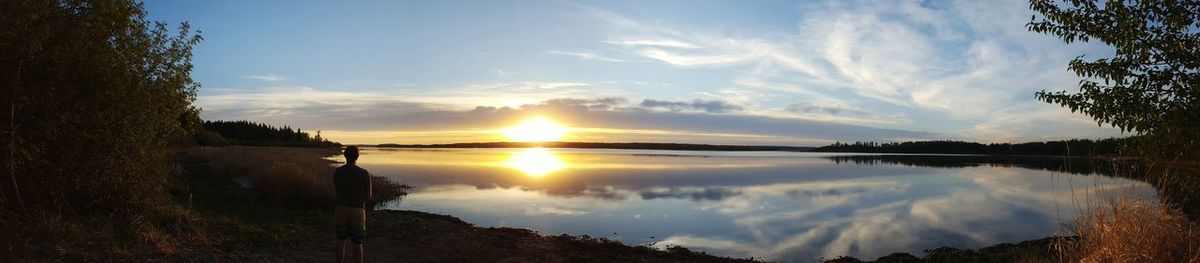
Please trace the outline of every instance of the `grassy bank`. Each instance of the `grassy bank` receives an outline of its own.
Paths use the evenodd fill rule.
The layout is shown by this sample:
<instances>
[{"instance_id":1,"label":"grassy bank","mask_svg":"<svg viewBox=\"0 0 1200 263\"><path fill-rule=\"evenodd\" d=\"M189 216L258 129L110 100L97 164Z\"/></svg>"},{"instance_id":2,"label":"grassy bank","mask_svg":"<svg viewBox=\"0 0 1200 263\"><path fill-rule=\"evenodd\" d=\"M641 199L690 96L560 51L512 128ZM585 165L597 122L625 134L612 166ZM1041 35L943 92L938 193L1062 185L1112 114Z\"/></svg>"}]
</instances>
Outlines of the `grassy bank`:
<instances>
[{"instance_id":1,"label":"grassy bank","mask_svg":"<svg viewBox=\"0 0 1200 263\"><path fill-rule=\"evenodd\" d=\"M161 261L259 261L253 256L293 252L299 245L328 240L323 234L331 224L328 214L334 201L330 176L333 172L332 162L321 157L338 152L334 149L248 147L223 147L219 148L190 148L172 154L169 189L155 194L165 201L112 213L75 215L58 213L0 214L0 262L121 262L150 260ZM407 187L376 177L373 184L377 199L372 204L396 199L404 195ZM237 181L254 186L247 187Z\"/></svg>"},{"instance_id":2,"label":"grassy bank","mask_svg":"<svg viewBox=\"0 0 1200 263\"><path fill-rule=\"evenodd\" d=\"M188 148L175 154L169 198L173 200L170 204L127 213L129 218L111 218L106 216L70 217L50 215L0 216L0 260L7 262L118 262L141 261L192 262L310 262L331 260L333 251L331 179L333 163L322 157L337 153L337 149L254 147ZM676 247L663 251L641 246L628 246L609 240L564 235L544 236L528 229L476 227L450 216L408 211L371 211L369 217L368 262L417 261L500 262L747 262L751 261L717 257ZM376 198L370 203L377 204L402 197L409 187L375 177L373 183Z\"/></svg>"},{"instance_id":3,"label":"grassy bank","mask_svg":"<svg viewBox=\"0 0 1200 263\"><path fill-rule=\"evenodd\" d=\"M244 262L329 261L333 247L330 210L332 203L330 179L334 164L322 157L338 153L333 149L254 147L190 148L176 153L170 196L172 204L139 211L129 218L40 216L32 217L0 217L0 241L4 241L0 256L7 262L91 262L120 261ZM663 251L641 246L629 246L613 241L582 236L546 236L529 229L477 227L453 217L410 211L373 211L369 214L367 257L370 262L411 261L500 262L752 262L748 260L717 257L677 247ZM877 262L1198 262L1200 231L1175 205L1119 201L1093 210L1069 229L1070 238L1047 238L970 250L945 247L926 250L923 258L901 252L878 258ZM403 196L408 187L375 177L376 204ZM840 257L828 262L864 262L856 258Z\"/></svg>"},{"instance_id":4,"label":"grassy bank","mask_svg":"<svg viewBox=\"0 0 1200 263\"><path fill-rule=\"evenodd\" d=\"M331 209L335 203L331 177L335 168L332 161L328 161L323 157L339 154L339 150L335 148L299 148L232 146L230 147L202 147L192 148L180 153L178 159L181 164L190 163L191 167L185 167L184 172L197 174L185 177L192 179L210 179L238 182L244 188L250 189L254 194L251 198L261 202L280 205L291 208ZM407 191L408 187L374 175L372 181L374 196L368 205L373 205L401 198ZM198 185L194 181L177 188L184 191L179 196L186 195L192 185Z\"/></svg>"},{"instance_id":5,"label":"grassy bank","mask_svg":"<svg viewBox=\"0 0 1200 263\"><path fill-rule=\"evenodd\" d=\"M1056 243L1055 248L1058 261L1069 262L1200 262L1200 226L1191 220L1179 209L1166 202L1157 203L1121 197L1093 210L1077 219L1071 230L1080 238Z\"/></svg>"},{"instance_id":6,"label":"grassy bank","mask_svg":"<svg viewBox=\"0 0 1200 263\"><path fill-rule=\"evenodd\" d=\"M185 261L322 261L330 259L333 245L329 207L331 163L321 157L337 152L327 149L254 147L193 148L183 153L179 159L188 180L180 185L188 187L176 195L179 202L189 204L207 224L206 229L213 238L209 245L177 254L170 259ZM735 262L740 260L715 257L678 248L662 251L640 246L627 246L616 242L585 237L563 236L543 236L527 229L475 227L454 217L409 211L372 211L368 217L369 240L367 258L370 262L412 261L494 262L498 261L585 262L639 261L646 262ZM407 187L375 177L375 193L393 193L372 201L377 203L402 196ZM253 184L247 189L241 184Z\"/></svg>"}]
</instances>

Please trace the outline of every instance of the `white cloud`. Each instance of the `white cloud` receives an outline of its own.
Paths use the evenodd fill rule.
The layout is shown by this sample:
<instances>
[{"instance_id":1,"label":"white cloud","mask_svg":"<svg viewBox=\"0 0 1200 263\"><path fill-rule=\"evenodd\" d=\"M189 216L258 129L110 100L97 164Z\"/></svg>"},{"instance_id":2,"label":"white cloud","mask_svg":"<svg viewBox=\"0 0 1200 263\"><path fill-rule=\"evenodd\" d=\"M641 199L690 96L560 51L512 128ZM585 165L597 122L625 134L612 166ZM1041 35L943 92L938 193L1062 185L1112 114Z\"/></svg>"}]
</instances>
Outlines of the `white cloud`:
<instances>
[{"instance_id":1,"label":"white cloud","mask_svg":"<svg viewBox=\"0 0 1200 263\"><path fill-rule=\"evenodd\" d=\"M619 79L624 77L641 78L644 74L623 74L616 80L598 81L585 78L555 78L537 82L526 77L547 74L526 68L501 65L486 66L505 82L430 86L416 83L385 92L332 93L328 91L304 90L284 95L263 95L260 90L237 94L223 91L202 93L199 103L210 110L240 117L279 116L297 113L297 104L325 105L341 103L327 100L390 100L422 103L455 110L468 110L475 106L518 107L557 98L596 98L613 96L661 101L719 100L739 107L737 115L862 125L901 130L924 130L941 134L927 139L944 138L992 141L1103 137L1121 135L1112 128L1096 128L1085 116L1052 109L1058 107L1033 100L1032 93L1042 89L1073 89L1077 78L1065 69L1067 61L1084 52L1103 53L1107 48L1094 44L1068 46L1053 38L1025 31L1024 24L1031 13L1021 0L979 3L958 1L935 5L909 0L882 2L827 2L798 4L794 26L779 30L695 27L669 17L640 21L598 8L582 7L602 23L591 45L538 49L548 54L602 62L648 62L644 63L596 63L597 70L580 73L601 75L613 73L600 67L648 68L645 79ZM248 76L277 86L290 80L286 77L274 74ZM708 73L701 84L669 74L681 72L684 77L697 72ZM642 82L662 82L668 85L649 87ZM520 75L499 68L520 70ZM244 110L234 115L232 108Z\"/></svg>"},{"instance_id":2,"label":"white cloud","mask_svg":"<svg viewBox=\"0 0 1200 263\"><path fill-rule=\"evenodd\" d=\"M993 127L999 116L1009 123L1028 123L1023 130L1005 127L1006 138L1016 139L1109 136L1117 134L1111 129L1091 129L1079 121L1081 115L1054 115L1065 119L1052 119L1031 111L1028 117L1014 113L1039 103L1031 95L1041 89L1072 89L1078 79L1065 69L1069 60L1085 52L1103 53L1110 49L1098 44L1067 45L1055 38L1025 31L1024 25L1032 13L1021 0L995 2L950 2L945 5L927 5L920 1L861 2L857 1L802 4L795 31L748 35L654 22L637 21L611 12L593 9L593 14L613 27L608 43L636 55L678 67L746 68L742 77L730 80L731 88L760 90L799 96L795 101L814 103L857 101L864 106L845 111L808 111L795 117L830 120L845 119L854 123L873 123L895 127L913 126L908 115L922 113L930 128L956 123L979 128ZM768 112L765 99L738 103L747 106L747 112ZM869 117L838 114L845 112L872 112L889 105L901 108ZM994 139L977 130L968 139ZM1038 129L1039 125L1057 125L1063 129ZM1054 131L1043 135L1037 131Z\"/></svg>"},{"instance_id":3,"label":"white cloud","mask_svg":"<svg viewBox=\"0 0 1200 263\"><path fill-rule=\"evenodd\" d=\"M598 128L625 131L620 133L585 132L578 134L577 140L609 141L659 141L664 142L798 145L816 146L839 140L857 140L929 136L929 133L892 129L881 129L835 122L800 119L790 116L773 116L744 112L741 106L720 99L666 100L642 99L633 100L621 95L594 97L606 93L589 82L528 82L468 85L457 88L422 92L422 96L416 97L405 91L381 92L349 92L322 90L301 86L275 86L252 90L216 92L202 95L196 103L203 108L202 117L206 119L239 120L244 119L310 129L335 130L348 135L356 130L366 132L386 130L397 131L443 131L457 129L489 129L510 125L518 119L535 114L557 119L578 128ZM438 137L439 143L449 139L456 142L484 139L477 136L465 136L461 139ZM632 133L637 130L654 130L672 132L663 134ZM355 141L361 143L381 143L389 141Z\"/></svg>"},{"instance_id":4,"label":"white cloud","mask_svg":"<svg viewBox=\"0 0 1200 263\"><path fill-rule=\"evenodd\" d=\"M996 112L988 119L960 132L969 138L973 138L985 142L1004 142L1037 141L1061 139L1063 134L1068 134L1076 138L1102 138L1123 136L1118 130L1107 125L1101 126L1094 120L1084 115L1070 112L1070 110L1051 105L1033 104L1027 104L1004 109Z\"/></svg>"},{"instance_id":5,"label":"white cloud","mask_svg":"<svg viewBox=\"0 0 1200 263\"><path fill-rule=\"evenodd\" d=\"M608 62L624 62L624 60L609 57L601 55L596 53L590 52L579 52L563 51L554 50L546 52L550 54L570 56L586 60L592 60Z\"/></svg>"},{"instance_id":6,"label":"white cloud","mask_svg":"<svg viewBox=\"0 0 1200 263\"><path fill-rule=\"evenodd\" d=\"M687 67L696 66L718 66L738 64L747 62L755 56L751 54L719 55L710 55L690 56L677 54L657 49L647 49L638 52L639 55L664 62L674 65Z\"/></svg>"},{"instance_id":7,"label":"white cloud","mask_svg":"<svg viewBox=\"0 0 1200 263\"><path fill-rule=\"evenodd\" d=\"M248 76L248 78L269 82L277 82L287 80L287 78L283 76L275 74L267 74L263 75L252 75Z\"/></svg>"},{"instance_id":8,"label":"white cloud","mask_svg":"<svg viewBox=\"0 0 1200 263\"><path fill-rule=\"evenodd\" d=\"M690 49L701 48L701 47L688 43L677 40L669 39L644 39L640 40L629 40L607 41L607 43L624 46L633 47L664 47L671 48Z\"/></svg>"}]
</instances>

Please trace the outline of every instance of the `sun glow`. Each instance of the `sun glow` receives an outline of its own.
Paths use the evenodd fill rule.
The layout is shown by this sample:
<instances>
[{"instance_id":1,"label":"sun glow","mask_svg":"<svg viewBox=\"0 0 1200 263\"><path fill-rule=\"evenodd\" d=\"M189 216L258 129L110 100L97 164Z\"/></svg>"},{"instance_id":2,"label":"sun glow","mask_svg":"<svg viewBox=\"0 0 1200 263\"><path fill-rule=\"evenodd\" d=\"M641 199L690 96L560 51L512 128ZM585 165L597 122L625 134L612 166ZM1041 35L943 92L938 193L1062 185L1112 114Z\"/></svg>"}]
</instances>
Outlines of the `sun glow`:
<instances>
[{"instance_id":1,"label":"sun glow","mask_svg":"<svg viewBox=\"0 0 1200 263\"><path fill-rule=\"evenodd\" d=\"M503 135L510 141L523 142L540 142L559 141L567 134L567 128L561 125L555 123L545 118L537 117L527 119L516 125L502 130Z\"/></svg>"},{"instance_id":2,"label":"sun glow","mask_svg":"<svg viewBox=\"0 0 1200 263\"><path fill-rule=\"evenodd\" d=\"M528 148L513 153L504 165L511 168L516 169L527 175L535 177L541 177L562 169L566 167L566 163L559 159L552 151L542 148Z\"/></svg>"}]
</instances>

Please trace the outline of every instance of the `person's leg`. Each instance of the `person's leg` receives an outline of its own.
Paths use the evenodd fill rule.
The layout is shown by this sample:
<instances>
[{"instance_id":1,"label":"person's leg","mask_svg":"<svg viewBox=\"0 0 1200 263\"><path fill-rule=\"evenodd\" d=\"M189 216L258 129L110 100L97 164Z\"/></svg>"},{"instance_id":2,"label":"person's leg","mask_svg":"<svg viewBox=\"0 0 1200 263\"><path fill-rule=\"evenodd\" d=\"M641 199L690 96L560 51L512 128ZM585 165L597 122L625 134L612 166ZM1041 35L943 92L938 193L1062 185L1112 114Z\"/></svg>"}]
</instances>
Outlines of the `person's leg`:
<instances>
[{"instance_id":1,"label":"person's leg","mask_svg":"<svg viewBox=\"0 0 1200 263\"><path fill-rule=\"evenodd\" d=\"M363 245L360 243L355 243L353 246L355 257L358 263L360 263L364 262L363 255Z\"/></svg>"},{"instance_id":2,"label":"person's leg","mask_svg":"<svg viewBox=\"0 0 1200 263\"><path fill-rule=\"evenodd\" d=\"M359 210L355 211L356 218L347 223L350 239L353 246L352 248L356 260L360 263L364 261L363 254L363 243L366 237L366 229L365 210Z\"/></svg>"},{"instance_id":3,"label":"person's leg","mask_svg":"<svg viewBox=\"0 0 1200 263\"><path fill-rule=\"evenodd\" d=\"M346 242L347 241L343 239L338 241L335 249L336 251L336 262L340 263L344 263L344 250Z\"/></svg>"},{"instance_id":4,"label":"person's leg","mask_svg":"<svg viewBox=\"0 0 1200 263\"><path fill-rule=\"evenodd\" d=\"M345 258L345 247L347 240L352 236L351 225L347 220L347 215L343 208L339 206L335 210L335 236L338 241L335 250L336 259L338 263L343 263Z\"/></svg>"},{"instance_id":5,"label":"person's leg","mask_svg":"<svg viewBox=\"0 0 1200 263\"><path fill-rule=\"evenodd\" d=\"M356 223L350 223L350 236L349 240L350 240L352 253L353 253L355 258L355 262L361 263L364 261L363 256L363 242L365 238L365 226L361 223L354 222Z\"/></svg>"}]
</instances>

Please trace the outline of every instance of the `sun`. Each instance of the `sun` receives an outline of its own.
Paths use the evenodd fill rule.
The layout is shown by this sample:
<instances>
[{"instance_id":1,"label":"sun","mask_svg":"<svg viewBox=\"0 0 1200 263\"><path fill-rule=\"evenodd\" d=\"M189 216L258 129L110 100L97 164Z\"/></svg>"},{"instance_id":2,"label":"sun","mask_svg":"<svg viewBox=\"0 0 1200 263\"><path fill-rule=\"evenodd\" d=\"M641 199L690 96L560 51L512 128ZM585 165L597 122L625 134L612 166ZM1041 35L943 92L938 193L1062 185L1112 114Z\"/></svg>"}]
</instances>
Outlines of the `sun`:
<instances>
[{"instance_id":1,"label":"sun","mask_svg":"<svg viewBox=\"0 0 1200 263\"><path fill-rule=\"evenodd\" d=\"M534 117L525 120L514 126L502 130L503 135L510 141L521 142L544 142L559 141L567 134L568 130L566 127L555 123L548 119L540 117Z\"/></svg>"}]
</instances>

